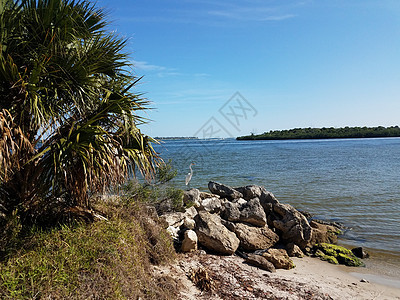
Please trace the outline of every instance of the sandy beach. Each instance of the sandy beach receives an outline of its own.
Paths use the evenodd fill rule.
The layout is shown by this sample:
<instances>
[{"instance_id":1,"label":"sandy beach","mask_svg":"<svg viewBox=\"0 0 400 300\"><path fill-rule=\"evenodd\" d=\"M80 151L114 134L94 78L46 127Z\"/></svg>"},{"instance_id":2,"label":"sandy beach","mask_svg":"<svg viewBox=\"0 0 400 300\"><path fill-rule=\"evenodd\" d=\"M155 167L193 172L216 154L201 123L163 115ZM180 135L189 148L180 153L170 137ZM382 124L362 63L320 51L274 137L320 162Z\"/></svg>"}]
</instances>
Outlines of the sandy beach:
<instances>
[{"instance_id":1,"label":"sandy beach","mask_svg":"<svg viewBox=\"0 0 400 300\"><path fill-rule=\"evenodd\" d=\"M181 299L339 299L400 299L400 281L387 279L367 272L366 268L355 268L333 265L315 258L308 257L300 258L293 258L296 268L289 270L278 270L274 274L246 264L243 259L237 256L223 256L203 254L202 253L180 254L176 264L168 267L157 267L155 272L173 277L181 287ZM200 291L188 278L189 273L199 269L206 270L212 282L213 287L212 291Z\"/></svg>"}]
</instances>

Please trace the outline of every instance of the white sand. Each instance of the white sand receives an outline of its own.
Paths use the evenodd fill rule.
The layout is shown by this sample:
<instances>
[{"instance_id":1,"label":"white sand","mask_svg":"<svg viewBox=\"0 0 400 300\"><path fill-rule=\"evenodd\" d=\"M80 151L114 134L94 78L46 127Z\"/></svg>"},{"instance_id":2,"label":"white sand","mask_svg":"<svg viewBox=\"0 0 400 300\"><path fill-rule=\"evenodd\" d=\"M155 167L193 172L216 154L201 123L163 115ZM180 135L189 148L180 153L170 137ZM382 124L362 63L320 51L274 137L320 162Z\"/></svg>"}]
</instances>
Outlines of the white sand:
<instances>
[{"instance_id":1,"label":"white sand","mask_svg":"<svg viewBox=\"0 0 400 300\"><path fill-rule=\"evenodd\" d=\"M306 257L302 258L293 258L296 268L289 270L277 270L276 274L271 275L276 276L301 283L302 282L314 286L320 291L327 294L334 299L400 299L400 281L394 280L371 274L364 273L367 269L359 267L358 268L334 265L322 261L316 258ZM361 282L362 278L369 282Z\"/></svg>"}]
</instances>

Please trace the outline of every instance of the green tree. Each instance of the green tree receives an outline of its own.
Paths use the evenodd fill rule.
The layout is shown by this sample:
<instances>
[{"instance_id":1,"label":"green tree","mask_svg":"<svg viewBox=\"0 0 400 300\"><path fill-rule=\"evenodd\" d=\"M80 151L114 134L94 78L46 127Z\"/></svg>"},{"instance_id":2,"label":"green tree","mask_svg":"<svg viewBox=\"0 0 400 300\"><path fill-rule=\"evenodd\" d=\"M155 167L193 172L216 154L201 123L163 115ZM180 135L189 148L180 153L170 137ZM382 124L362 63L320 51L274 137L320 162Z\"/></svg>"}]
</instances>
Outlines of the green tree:
<instances>
[{"instance_id":1,"label":"green tree","mask_svg":"<svg viewBox=\"0 0 400 300\"><path fill-rule=\"evenodd\" d=\"M138 170L148 179L153 177L158 158L152 147L154 140L142 133L137 126L147 121L137 114L148 108L148 101L132 90L139 79L132 75L128 56L125 50L126 40L107 30L106 13L86 0L0 0L0 208L10 213L17 208L23 217L31 217L55 205L89 207L89 195L123 182L128 174L133 174Z\"/></svg>"}]
</instances>

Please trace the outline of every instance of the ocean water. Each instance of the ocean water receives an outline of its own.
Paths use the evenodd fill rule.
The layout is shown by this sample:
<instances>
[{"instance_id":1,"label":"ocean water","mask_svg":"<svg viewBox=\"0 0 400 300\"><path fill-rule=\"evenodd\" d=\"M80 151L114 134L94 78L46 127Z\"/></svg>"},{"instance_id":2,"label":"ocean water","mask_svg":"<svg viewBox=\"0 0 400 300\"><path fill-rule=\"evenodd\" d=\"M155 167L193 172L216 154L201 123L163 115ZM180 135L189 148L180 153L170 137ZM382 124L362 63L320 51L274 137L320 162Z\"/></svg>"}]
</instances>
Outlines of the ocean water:
<instances>
[{"instance_id":1,"label":"ocean water","mask_svg":"<svg viewBox=\"0 0 400 300\"><path fill-rule=\"evenodd\" d=\"M235 187L252 184L263 185L277 197L279 201L290 204L297 208L314 214L315 218L342 223L347 228L340 238L340 243L350 247L363 246L371 255L370 259L365 260L367 267L372 268L384 275L400 278L400 138L380 138L376 139L297 140L275 141L237 141L233 139L215 140L168 140L155 147L165 161L171 160L178 173L172 183L178 187L185 188L185 176L189 171L189 163L195 162L194 171L190 186L206 191L208 182L212 180Z\"/></svg>"}]
</instances>

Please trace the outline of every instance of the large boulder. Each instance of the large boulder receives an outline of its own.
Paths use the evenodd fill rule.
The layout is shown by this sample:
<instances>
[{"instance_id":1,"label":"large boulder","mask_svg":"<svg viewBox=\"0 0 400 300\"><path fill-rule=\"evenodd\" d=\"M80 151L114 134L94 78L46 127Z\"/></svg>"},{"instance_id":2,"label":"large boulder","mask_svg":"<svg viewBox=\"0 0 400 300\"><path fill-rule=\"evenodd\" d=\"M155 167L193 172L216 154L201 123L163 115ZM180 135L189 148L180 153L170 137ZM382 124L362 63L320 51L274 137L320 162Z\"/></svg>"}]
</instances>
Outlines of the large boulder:
<instances>
[{"instance_id":1,"label":"large boulder","mask_svg":"<svg viewBox=\"0 0 400 300\"><path fill-rule=\"evenodd\" d=\"M189 218L193 218L192 219L197 215L197 211L195 207L190 207L186 209L184 213L184 216Z\"/></svg>"},{"instance_id":2,"label":"large boulder","mask_svg":"<svg viewBox=\"0 0 400 300\"><path fill-rule=\"evenodd\" d=\"M276 272L274 265L265 258L262 256L255 254L249 254L247 258L246 257L246 262L251 265L255 266L261 269L271 272Z\"/></svg>"},{"instance_id":3,"label":"large boulder","mask_svg":"<svg viewBox=\"0 0 400 300\"><path fill-rule=\"evenodd\" d=\"M212 198L207 198L200 201L200 205L198 208L198 210L203 210L207 211L211 213L219 213L222 209L222 200L216 197L210 197Z\"/></svg>"},{"instance_id":4,"label":"large boulder","mask_svg":"<svg viewBox=\"0 0 400 300\"><path fill-rule=\"evenodd\" d=\"M312 228L312 236L308 246L312 247L316 244L322 243L335 244L336 244L338 238L337 237L339 233L341 233L340 229L330 225L322 224L318 222L314 221L312 221L309 223Z\"/></svg>"},{"instance_id":5,"label":"large boulder","mask_svg":"<svg viewBox=\"0 0 400 300\"><path fill-rule=\"evenodd\" d=\"M171 235L174 239L179 239L179 234L182 225L191 223L193 224L193 219L197 214L197 210L193 207L191 207L187 209L186 208L185 212L180 212L168 213L164 214L159 217L159 220L162 226L167 229L167 230ZM194 225L193 227L188 227L188 229L193 229Z\"/></svg>"},{"instance_id":6,"label":"large boulder","mask_svg":"<svg viewBox=\"0 0 400 300\"><path fill-rule=\"evenodd\" d=\"M314 249L315 251L315 256L320 257L321 260L324 260L334 264L338 264L339 263L344 265L357 267L360 266L364 266L363 262L358 258L354 255L352 251L346 248L340 246L324 243L316 244Z\"/></svg>"},{"instance_id":7,"label":"large boulder","mask_svg":"<svg viewBox=\"0 0 400 300\"><path fill-rule=\"evenodd\" d=\"M176 227L180 227L183 223L185 218L185 214L182 212L176 212L174 213L168 213L160 216L159 219L163 227L166 228L170 226Z\"/></svg>"},{"instance_id":8,"label":"large boulder","mask_svg":"<svg viewBox=\"0 0 400 300\"><path fill-rule=\"evenodd\" d=\"M312 229L309 223L305 217L293 207L287 204L277 203L273 205L273 210L278 219L273 220L273 226L281 232L281 237L283 242L288 243L293 242L301 248L305 248L311 240L312 234Z\"/></svg>"},{"instance_id":9,"label":"large boulder","mask_svg":"<svg viewBox=\"0 0 400 300\"><path fill-rule=\"evenodd\" d=\"M255 198L259 198L260 202L263 207L268 205L270 204L274 204L279 203L279 202L272 193L266 190L265 187L256 185L247 185L249 186L239 187L234 189L242 193L244 199L248 201L249 200Z\"/></svg>"},{"instance_id":10,"label":"large boulder","mask_svg":"<svg viewBox=\"0 0 400 300\"><path fill-rule=\"evenodd\" d=\"M248 251L253 251L263 249L267 249L271 247L277 243L279 239L279 236L266 226L262 227L257 227L240 223L230 223L227 227L231 230L235 232L236 236L240 239L240 246L243 250Z\"/></svg>"},{"instance_id":11,"label":"large boulder","mask_svg":"<svg viewBox=\"0 0 400 300\"><path fill-rule=\"evenodd\" d=\"M272 248L262 254L263 257L273 264L276 269L286 269L288 270L294 268L295 266L293 262L289 257L285 249L274 249Z\"/></svg>"},{"instance_id":12,"label":"large boulder","mask_svg":"<svg viewBox=\"0 0 400 300\"><path fill-rule=\"evenodd\" d=\"M231 200L239 198L243 198L242 194L236 190L226 185L222 184L212 181L210 181L208 185L209 190L214 194L218 195L222 198L225 198L231 201Z\"/></svg>"},{"instance_id":13,"label":"large boulder","mask_svg":"<svg viewBox=\"0 0 400 300\"><path fill-rule=\"evenodd\" d=\"M264 209L267 215L271 213L272 212L272 208L275 204L279 204L279 202L275 196L264 188L262 188L261 191L261 195L259 196L260 202L260 203Z\"/></svg>"},{"instance_id":14,"label":"large boulder","mask_svg":"<svg viewBox=\"0 0 400 300\"><path fill-rule=\"evenodd\" d=\"M201 199L201 192L197 189L193 188L188 191L184 191L183 202L186 206L188 206L192 205L196 207L198 207Z\"/></svg>"},{"instance_id":15,"label":"large boulder","mask_svg":"<svg viewBox=\"0 0 400 300\"><path fill-rule=\"evenodd\" d=\"M217 215L209 213L205 211L199 211L198 215L195 218L196 225L195 227L195 231L198 237L199 243L208 249L219 253L228 255L232 254L236 251L238 247L240 242L234 233L228 230L221 222L221 218Z\"/></svg>"},{"instance_id":16,"label":"large boulder","mask_svg":"<svg viewBox=\"0 0 400 300\"><path fill-rule=\"evenodd\" d=\"M198 240L197 235L193 230L188 230L184 232L184 237L181 248L182 252L189 252L196 251L197 249L197 244Z\"/></svg>"},{"instance_id":17,"label":"large boulder","mask_svg":"<svg viewBox=\"0 0 400 300\"><path fill-rule=\"evenodd\" d=\"M209 198L214 198L212 197L220 198L220 196L218 195L206 192L202 192L201 190L200 194L200 198L203 200Z\"/></svg>"},{"instance_id":18,"label":"large boulder","mask_svg":"<svg viewBox=\"0 0 400 300\"><path fill-rule=\"evenodd\" d=\"M224 204L225 208L221 215L225 219L232 222L243 222L251 224L256 226L263 227L266 225L266 215L262 207L258 198L255 198L250 200L243 204L230 202L227 202Z\"/></svg>"},{"instance_id":19,"label":"large boulder","mask_svg":"<svg viewBox=\"0 0 400 300\"><path fill-rule=\"evenodd\" d=\"M290 244L287 244L285 248L286 248L287 253L289 256L290 257L297 257L301 258L304 257L304 253L302 251L297 245L293 243L288 243Z\"/></svg>"},{"instance_id":20,"label":"large boulder","mask_svg":"<svg viewBox=\"0 0 400 300\"><path fill-rule=\"evenodd\" d=\"M261 186L253 185L249 185L247 186L234 188L236 190L242 194L244 199L247 200L249 200L257 197L258 198L260 197L263 191L265 191L265 188Z\"/></svg>"}]
</instances>

